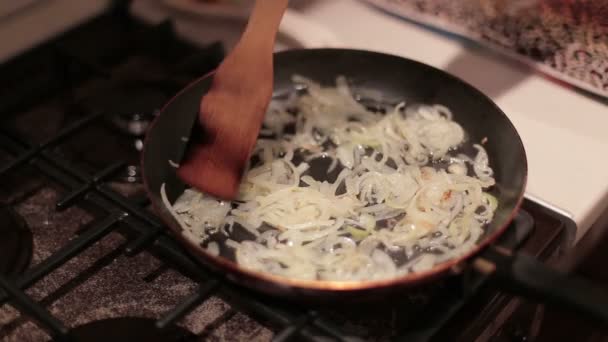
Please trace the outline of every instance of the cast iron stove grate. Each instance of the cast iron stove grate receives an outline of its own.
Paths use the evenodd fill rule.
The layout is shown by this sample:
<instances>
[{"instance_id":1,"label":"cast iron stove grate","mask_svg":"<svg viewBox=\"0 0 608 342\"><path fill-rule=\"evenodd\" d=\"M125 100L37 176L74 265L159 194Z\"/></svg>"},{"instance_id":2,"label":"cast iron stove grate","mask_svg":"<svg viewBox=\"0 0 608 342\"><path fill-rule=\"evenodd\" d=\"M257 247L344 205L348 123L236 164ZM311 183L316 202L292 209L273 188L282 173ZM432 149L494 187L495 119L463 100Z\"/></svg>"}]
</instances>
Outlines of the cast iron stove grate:
<instances>
[{"instance_id":1,"label":"cast iron stove grate","mask_svg":"<svg viewBox=\"0 0 608 342\"><path fill-rule=\"evenodd\" d=\"M163 312L147 313L148 319L134 318L148 330L158 329L160 335L184 338L188 334L172 333L185 317L219 297L231 306L226 315L245 313L273 330L276 342L294 339L349 341L400 337L412 341L424 341L452 334L451 325L463 318L462 309L479 301L492 301L493 308L500 307L507 297L485 289L486 278L473 272L441 282L422 292L408 295L404 300L405 305L374 313L374 320L362 310L351 312L289 304L238 287L197 263L167 234L161 222L152 212L139 184L124 175L138 155L136 145L144 130L135 134L129 131L130 115L152 116L161 102L159 98L173 94L190 81L215 67L222 57L222 48L218 43L199 50L178 40L169 21L152 27L144 25L129 17L124 6L116 6L103 15L34 50L7 63L0 70L4 83L16 84L0 104L0 187L3 201L27 208L27 198L51 197L58 213L66 213L54 227L54 212L42 221L55 229L80 212L86 213L66 239L44 255L35 254L37 261L21 274L0 274L0 304L16 308L22 317L0 327L0 338L9 337L21 320L31 320L56 340L68 340L79 336L85 326L58 316L64 316L55 303L76 291L80 283L97 276L116 259L126 256L130 260L137 260L143 254L151 254L161 262L158 273L173 272L193 283L190 293ZM511 248L523 245L541 257L554 250L564 227L563 219L528 202L499 244ZM81 271L50 295L34 297L32 288L54 273L72 266L74 260L91 253L108 239L117 239L121 242L91 266ZM152 89L155 95L142 104L105 102L103 94L115 94L117 89L128 89L120 94ZM550 222L542 226L543 238L535 238L534 222ZM491 320L493 316L475 318L474 311L470 319L482 324ZM35 76L15 83L25 71ZM194 339L205 340L210 332L204 330ZM88 326L103 326L100 319L89 322ZM125 326L119 317L113 317L115 326ZM100 49L92 49L91 42L100 42ZM123 96L119 102L129 102L129 96ZM474 309L487 308L485 302ZM155 279L159 274L144 277Z\"/></svg>"}]
</instances>

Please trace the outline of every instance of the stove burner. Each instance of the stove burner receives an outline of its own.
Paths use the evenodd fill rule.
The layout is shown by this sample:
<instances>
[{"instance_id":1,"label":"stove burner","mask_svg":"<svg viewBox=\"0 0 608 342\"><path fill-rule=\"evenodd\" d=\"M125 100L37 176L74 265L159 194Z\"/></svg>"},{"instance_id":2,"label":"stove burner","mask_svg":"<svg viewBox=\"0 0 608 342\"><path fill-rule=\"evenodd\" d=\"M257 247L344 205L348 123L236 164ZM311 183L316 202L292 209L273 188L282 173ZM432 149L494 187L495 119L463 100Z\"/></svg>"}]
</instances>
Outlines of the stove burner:
<instances>
[{"instance_id":1,"label":"stove burner","mask_svg":"<svg viewBox=\"0 0 608 342\"><path fill-rule=\"evenodd\" d=\"M138 341L157 342L193 341L195 336L185 329L174 325L161 330L155 327L155 321L151 319L130 317L123 317L94 321L74 328L70 333L73 341L78 342L82 341L91 342L124 342Z\"/></svg>"},{"instance_id":2,"label":"stove burner","mask_svg":"<svg viewBox=\"0 0 608 342\"><path fill-rule=\"evenodd\" d=\"M0 274L5 275L15 275L24 271L29 264L32 255L33 245L32 233L23 218L18 214L8 205L0 205Z\"/></svg>"},{"instance_id":3,"label":"stove burner","mask_svg":"<svg viewBox=\"0 0 608 342\"><path fill-rule=\"evenodd\" d=\"M145 83L141 84L136 83L114 87L103 91L86 104L96 110L103 109L107 114L108 120L113 128L125 135L127 139L121 139L121 143L128 144L128 150L132 151L124 172L119 176L122 181L129 183L141 183L141 172L139 164L139 154L142 150L145 133L153 120L159 113L164 104L168 101L169 97L163 89Z\"/></svg>"},{"instance_id":4,"label":"stove burner","mask_svg":"<svg viewBox=\"0 0 608 342\"><path fill-rule=\"evenodd\" d=\"M103 95L110 104L106 106L106 110L110 112L112 121L122 132L137 138L143 137L150 123L159 112L168 99L168 97L162 90L145 86L143 87L122 87L103 94Z\"/></svg>"}]
</instances>

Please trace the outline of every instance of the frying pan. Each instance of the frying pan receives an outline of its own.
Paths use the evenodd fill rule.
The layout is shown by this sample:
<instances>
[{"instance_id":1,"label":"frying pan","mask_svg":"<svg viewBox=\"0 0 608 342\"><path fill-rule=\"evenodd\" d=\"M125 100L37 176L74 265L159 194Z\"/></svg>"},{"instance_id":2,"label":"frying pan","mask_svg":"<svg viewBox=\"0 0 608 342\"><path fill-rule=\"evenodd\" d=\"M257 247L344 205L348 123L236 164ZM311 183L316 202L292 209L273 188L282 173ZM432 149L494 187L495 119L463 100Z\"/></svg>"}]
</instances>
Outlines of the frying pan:
<instances>
[{"instance_id":1,"label":"frying pan","mask_svg":"<svg viewBox=\"0 0 608 342\"><path fill-rule=\"evenodd\" d=\"M478 255L505 231L522 203L527 173L527 163L523 144L515 128L506 116L490 99L468 84L442 71L418 62L390 55L366 51L338 49L310 49L306 50L292 50L275 54L274 77L276 95L293 91L292 74L301 74L325 85L333 85L338 74L346 76L355 93L363 93L367 90L379 91L387 101L405 99L410 103L438 103L448 107L454 112L454 120L461 124L467 132L469 141L478 142L487 137L486 149L495 173L496 184L492 190L499 203L495 216L476 246L463 256L438 265L427 271L385 280L358 282L312 281L290 279L240 268L235 262L224 256L215 257L207 253L204 248L182 236L180 226L163 204L160 194L162 183L171 204L187 187L177 178L175 168L168 161L181 161L194 128L201 97L210 87L212 78L208 75L196 81L183 90L165 106L147 134L142 161L145 185L153 205L174 236L201 262L240 285L276 296L301 300L348 300L364 298L381 298L409 287L420 285L440 277L461 272L464 264L470 263L477 271L495 276L501 285L528 295L540 295L543 299L567 305L608 322L608 301L589 284L576 279L568 278L546 267L531 257L493 247L489 258L482 258ZM219 240L221 251L230 250ZM230 236L241 241L241 236Z\"/></svg>"}]
</instances>

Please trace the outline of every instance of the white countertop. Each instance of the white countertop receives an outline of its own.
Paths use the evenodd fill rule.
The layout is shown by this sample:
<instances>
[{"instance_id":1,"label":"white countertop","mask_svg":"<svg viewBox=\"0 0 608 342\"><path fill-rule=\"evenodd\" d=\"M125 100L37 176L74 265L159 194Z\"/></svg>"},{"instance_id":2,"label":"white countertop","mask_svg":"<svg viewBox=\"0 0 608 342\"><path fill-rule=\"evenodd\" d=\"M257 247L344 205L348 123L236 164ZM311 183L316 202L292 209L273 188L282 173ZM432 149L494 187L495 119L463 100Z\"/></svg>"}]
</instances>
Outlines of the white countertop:
<instances>
[{"instance_id":1,"label":"white countertop","mask_svg":"<svg viewBox=\"0 0 608 342\"><path fill-rule=\"evenodd\" d=\"M314 32L331 32L332 37L325 39L343 47L373 50L402 56L421 61L452 73L474 85L492 98L507 114L522 136L529 160L529 180L526 196L561 211L572 218L578 226L576 238L578 241L608 206L608 161L604 156L608 148L608 106L550 81L519 63L511 61L480 48L429 30L378 10L359 0L321 0L301 9L304 19L320 24ZM0 24L0 62L23 51L30 46L43 41L100 11L108 4L107 0L72 1L64 0L38 0L20 13L5 16ZM213 36L220 31L191 15L172 13L171 17L178 18L178 32L193 39L195 35L210 41L226 38ZM316 38L305 36L312 30L299 30L304 42L314 42ZM151 22L155 14L160 21L167 13L156 13L152 7L149 12ZM159 0L138 0L135 4L154 3L158 11ZM206 26L204 34L196 32Z\"/></svg>"},{"instance_id":2,"label":"white countertop","mask_svg":"<svg viewBox=\"0 0 608 342\"><path fill-rule=\"evenodd\" d=\"M343 43L343 47L373 50L403 56L429 64L454 74L475 86L488 95L503 109L514 124L522 137L529 162L529 178L526 197L547 204L571 216L578 226L576 237L577 242L608 206L608 160L605 156L608 150L608 106L550 81L521 64L496 55L484 49L437 33L381 11L361 1L351 0L333 0L329 1L318 1L304 10L310 19L314 20L332 30Z\"/></svg>"}]
</instances>

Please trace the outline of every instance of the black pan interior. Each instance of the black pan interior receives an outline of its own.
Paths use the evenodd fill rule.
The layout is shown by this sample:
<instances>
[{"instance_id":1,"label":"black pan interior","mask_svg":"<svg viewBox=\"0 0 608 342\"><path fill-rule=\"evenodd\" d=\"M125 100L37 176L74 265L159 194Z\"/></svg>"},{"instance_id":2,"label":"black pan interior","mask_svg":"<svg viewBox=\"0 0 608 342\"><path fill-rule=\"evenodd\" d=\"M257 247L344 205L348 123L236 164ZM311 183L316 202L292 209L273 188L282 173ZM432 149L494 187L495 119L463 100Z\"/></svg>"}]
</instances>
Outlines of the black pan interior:
<instances>
[{"instance_id":1,"label":"black pan interior","mask_svg":"<svg viewBox=\"0 0 608 342\"><path fill-rule=\"evenodd\" d=\"M405 100L409 103L441 104L451 109L455 120L465 128L470 143L478 143L487 137L486 147L497 183L493 190L499 202L494 220L488 225L482 239L486 238L506 224L516 209L525 187L527 168L525 153L521 140L515 129L504 113L487 97L468 84L444 72L421 63L395 56L366 51L335 49L311 49L284 51L275 55L275 93L282 94L293 90L292 75L299 74L326 85L334 85L336 76L345 75L356 93L373 90L382 94L387 103ZM161 184L165 183L168 197L172 203L183 191L186 186L176 177L175 170L168 161L180 161L196 117L201 96L210 88L210 78L203 78L183 91L166 106L148 134L143 158L144 178L152 200L157 208L163 208L159 193ZM165 220L174 220L167 212L161 209L161 214Z\"/></svg>"}]
</instances>

